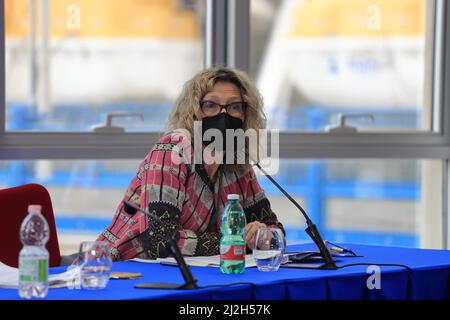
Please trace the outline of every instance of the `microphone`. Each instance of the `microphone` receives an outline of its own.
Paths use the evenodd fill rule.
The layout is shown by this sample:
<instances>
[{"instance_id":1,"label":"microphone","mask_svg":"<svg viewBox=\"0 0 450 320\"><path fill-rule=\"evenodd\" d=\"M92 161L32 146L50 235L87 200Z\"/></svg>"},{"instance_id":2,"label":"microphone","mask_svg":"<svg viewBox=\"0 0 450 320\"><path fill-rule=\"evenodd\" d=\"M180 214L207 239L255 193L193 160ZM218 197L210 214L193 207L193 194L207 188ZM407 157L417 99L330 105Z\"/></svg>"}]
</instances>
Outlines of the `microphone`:
<instances>
[{"instance_id":1,"label":"microphone","mask_svg":"<svg viewBox=\"0 0 450 320\"><path fill-rule=\"evenodd\" d=\"M260 166L259 162L255 161L249 154L247 150L245 150L245 153L248 157L267 178L283 193L286 198L298 208L304 217L306 221L307 227L305 231L317 246L322 257L325 263L321 265L316 265L302 264L296 265L297 268L318 269L334 270L338 268L330 252L326 246L323 240L317 227L312 221L306 212L296 200L286 191L284 189L279 183Z\"/></svg>"},{"instance_id":2,"label":"microphone","mask_svg":"<svg viewBox=\"0 0 450 320\"><path fill-rule=\"evenodd\" d=\"M188 265L186 263L182 254L174 237L170 237L169 242L169 248L173 255L179 267L185 283L181 285L177 284L169 283L145 283L137 284L133 287L143 289L198 289L197 281L193 276ZM128 201L124 201L124 208L127 213L134 215L138 211L143 213L159 221L160 221L160 218L154 214L144 210L139 207Z\"/></svg>"}]
</instances>

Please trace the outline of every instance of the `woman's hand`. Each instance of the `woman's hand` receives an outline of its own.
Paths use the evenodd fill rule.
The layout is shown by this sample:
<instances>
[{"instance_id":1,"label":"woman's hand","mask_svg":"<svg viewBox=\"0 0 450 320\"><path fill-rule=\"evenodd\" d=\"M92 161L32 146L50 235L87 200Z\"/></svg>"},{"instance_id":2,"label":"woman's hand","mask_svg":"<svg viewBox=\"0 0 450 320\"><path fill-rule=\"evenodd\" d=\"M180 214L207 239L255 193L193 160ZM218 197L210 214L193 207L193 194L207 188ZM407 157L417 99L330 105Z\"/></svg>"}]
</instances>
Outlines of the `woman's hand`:
<instances>
[{"instance_id":1,"label":"woman's hand","mask_svg":"<svg viewBox=\"0 0 450 320\"><path fill-rule=\"evenodd\" d=\"M258 222L260 221L254 221L252 222L247 224L246 227L245 238L247 245L247 247L251 250L253 250L253 248L255 240L257 230L260 228L266 227L267 226L263 223Z\"/></svg>"}]
</instances>

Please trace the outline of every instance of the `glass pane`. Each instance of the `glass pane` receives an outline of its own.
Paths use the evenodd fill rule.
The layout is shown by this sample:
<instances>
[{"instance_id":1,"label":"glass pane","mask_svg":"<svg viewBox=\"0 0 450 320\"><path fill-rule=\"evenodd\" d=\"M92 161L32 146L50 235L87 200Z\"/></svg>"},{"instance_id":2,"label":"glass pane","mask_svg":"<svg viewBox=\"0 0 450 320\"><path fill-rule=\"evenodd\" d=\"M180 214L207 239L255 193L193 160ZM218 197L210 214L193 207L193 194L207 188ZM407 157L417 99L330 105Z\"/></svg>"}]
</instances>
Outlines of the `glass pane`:
<instances>
[{"instance_id":1,"label":"glass pane","mask_svg":"<svg viewBox=\"0 0 450 320\"><path fill-rule=\"evenodd\" d=\"M339 113L356 116L348 119L348 125L357 127L362 131L393 131L430 130L431 110L425 92L425 70L426 66L425 47L425 29L433 22L426 19L431 1L421 0L288 0L280 1L262 0L251 0L251 75L264 96L267 116L271 127L285 130L324 131L328 125L337 125ZM372 123L368 117L355 117L368 114L374 116Z\"/></svg>"},{"instance_id":2,"label":"glass pane","mask_svg":"<svg viewBox=\"0 0 450 320\"><path fill-rule=\"evenodd\" d=\"M78 251L78 246L81 241L95 240L105 228L109 225L119 203L129 183L136 173L138 166L142 159L134 160L91 160L69 161L62 160L54 161L43 160L33 161L6 161L0 162L0 188L21 185L27 183L38 183L44 185L48 190L51 197L56 220L57 230L62 254L71 254Z\"/></svg>"},{"instance_id":3,"label":"glass pane","mask_svg":"<svg viewBox=\"0 0 450 320\"><path fill-rule=\"evenodd\" d=\"M93 126L106 122L106 113L117 112L142 113L144 121L135 117L113 119L114 124L122 126L128 131L162 131L171 107L184 81L202 68L203 54L203 34L204 2L171 0L67 0L49 1L5 0L6 61L6 130L73 131L91 131Z\"/></svg>"},{"instance_id":4,"label":"glass pane","mask_svg":"<svg viewBox=\"0 0 450 320\"><path fill-rule=\"evenodd\" d=\"M440 161L418 160L350 160L280 160L280 171L274 176L305 209L321 231L323 238L332 242L414 247L428 247L427 240L436 230L431 230L426 224L433 220L432 213L441 211L431 207L439 202L438 198L441 193L441 184L435 180L439 175ZM15 186L31 182L43 184L49 191L52 198L61 248L64 255L76 252L79 241L95 239L110 223L128 185L136 173L138 166L142 159L130 160L30 161L0 161L0 188ZM305 224L304 219L294 206L255 168L260 183L267 195L275 212L287 230L287 240L289 244L311 241L304 232Z\"/></svg>"},{"instance_id":5,"label":"glass pane","mask_svg":"<svg viewBox=\"0 0 450 320\"><path fill-rule=\"evenodd\" d=\"M430 231L422 222L425 213L439 212L431 208L424 194L440 194L440 184L435 182L439 174L440 161L412 160L378 160L374 159L314 160L289 159L291 160L280 160L279 171L274 177L304 208L321 232L323 238L332 242L357 243L380 245L413 247L426 246L425 238ZM265 177L257 173L261 185L268 195L274 210L287 229L289 243L311 241L303 230L306 226L302 215ZM434 173L423 176L424 169Z\"/></svg>"}]
</instances>

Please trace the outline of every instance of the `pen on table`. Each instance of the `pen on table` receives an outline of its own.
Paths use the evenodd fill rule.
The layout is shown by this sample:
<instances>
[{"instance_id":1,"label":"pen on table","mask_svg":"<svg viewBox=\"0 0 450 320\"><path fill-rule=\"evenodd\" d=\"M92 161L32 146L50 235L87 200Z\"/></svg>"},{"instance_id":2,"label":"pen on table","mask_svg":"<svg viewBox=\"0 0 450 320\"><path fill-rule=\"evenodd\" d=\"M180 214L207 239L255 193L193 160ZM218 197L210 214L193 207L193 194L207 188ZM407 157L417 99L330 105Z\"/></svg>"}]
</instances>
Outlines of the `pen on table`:
<instances>
[{"instance_id":1,"label":"pen on table","mask_svg":"<svg viewBox=\"0 0 450 320\"><path fill-rule=\"evenodd\" d=\"M329 249L330 251L339 253L346 252L345 250L337 247L330 247Z\"/></svg>"},{"instance_id":2,"label":"pen on table","mask_svg":"<svg viewBox=\"0 0 450 320\"><path fill-rule=\"evenodd\" d=\"M330 242L331 241L325 240L324 241L325 245L331 244L333 246L329 248L330 251L338 253L350 253L356 256L356 254L351 250L344 247Z\"/></svg>"}]
</instances>

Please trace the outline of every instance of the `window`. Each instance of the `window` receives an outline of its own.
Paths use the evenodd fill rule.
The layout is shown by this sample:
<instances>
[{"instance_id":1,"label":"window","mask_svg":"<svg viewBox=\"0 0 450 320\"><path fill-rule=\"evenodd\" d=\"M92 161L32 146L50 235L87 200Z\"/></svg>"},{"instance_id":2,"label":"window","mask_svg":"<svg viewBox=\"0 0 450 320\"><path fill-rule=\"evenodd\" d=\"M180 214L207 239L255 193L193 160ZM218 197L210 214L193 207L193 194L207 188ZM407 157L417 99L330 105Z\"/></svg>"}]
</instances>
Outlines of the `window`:
<instances>
[{"instance_id":1,"label":"window","mask_svg":"<svg viewBox=\"0 0 450 320\"><path fill-rule=\"evenodd\" d=\"M1 74L0 98L7 102L0 105L0 171L2 186L12 186L29 181L40 182L49 187L55 200L60 229L93 237L108 223L117 201L112 199L103 207L71 207L67 201L92 196L96 190L114 189L110 199L118 198L139 162L161 135L168 112L183 83L201 68L216 65L236 66L248 71L263 94L270 128L279 129L280 182L304 204L329 240L360 242L358 234L371 243L442 248L450 246L448 209L450 141L450 82L450 24L444 22L450 14L450 3L442 0L208 0L204 1L148 0L48 1L0 0L4 8L5 39L0 39L0 51L4 49L5 72ZM291 242L306 241L301 218L275 189L261 179L277 214L286 222ZM129 117L113 119L113 124L124 127L126 132L107 136L92 131L92 127L104 122L109 112L143 113L144 119ZM375 118L347 118L346 125L357 127L358 132L326 131L326 126L337 124L339 114L370 115ZM106 172L100 180L86 172ZM78 220L77 216L98 218L97 222ZM63 220L66 213L75 220ZM403 240L394 234L407 236Z\"/></svg>"},{"instance_id":2,"label":"window","mask_svg":"<svg viewBox=\"0 0 450 320\"><path fill-rule=\"evenodd\" d=\"M425 225L424 217L438 210L429 203L423 195L430 192L438 193L442 186L439 173L440 161L393 159L341 159L337 160L315 159L282 159L280 163L280 170L274 177L304 208L321 232L324 239L335 242L417 247L427 242L430 236L421 226ZM284 196L274 185L255 168L260 183L271 201L272 208L286 227L288 242L295 243L310 240L304 230L306 226L303 216ZM437 234L441 230L434 230Z\"/></svg>"},{"instance_id":3,"label":"window","mask_svg":"<svg viewBox=\"0 0 450 320\"><path fill-rule=\"evenodd\" d=\"M251 67L250 72L264 96L269 123L273 128L319 132L327 130L327 126L338 124L338 114L350 115L346 123L365 132L395 131L428 131L432 129L432 106L426 91L426 72L433 64L425 49L425 44L430 45L431 36L427 36L427 28L432 27L432 2L424 0L319 0L305 1L299 0L283 1L252 0Z\"/></svg>"},{"instance_id":4,"label":"window","mask_svg":"<svg viewBox=\"0 0 450 320\"><path fill-rule=\"evenodd\" d=\"M96 0L70 0L47 1L5 0L6 129L12 131L91 131L95 125L104 124L108 113L134 113L135 115L113 119L114 124L122 126L128 131L161 131L182 84L203 66L203 17L204 5L201 1L195 5L180 1ZM143 119L136 116L142 113Z\"/></svg>"},{"instance_id":5,"label":"window","mask_svg":"<svg viewBox=\"0 0 450 320\"><path fill-rule=\"evenodd\" d=\"M368 159L363 161L356 159L328 160L281 159L279 172L274 176L295 199L303 206L321 232L324 239L334 242L413 247L419 247L427 244L433 236L423 227L431 217L430 212L440 212L424 195L431 193L438 194L443 184L439 181L440 171L435 169L441 165L441 161L392 159ZM79 242L85 240L96 239L110 223L120 202L142 159L116 160L62 160L0 161L0 189L32 182L46 186L51 196L56 220L57 230L63 254L76 253ZM272 208L285 227L289 244L310 241L304 231L305 221L300 212L255 168L258 179L271 203ZM432 232L439 233L440 229Z\"/></svg>"},{"instance_id":6,"label":"window","mask_svg":"<svg viewBox=\"0 0 450 320\"><path fill-rule=\"evenodd\" d=\"M15 186L27 183L39 183L45 186L50 194L55 215L57 231L62 254L71 254L78 251L78 246L81 241L95 240L110 223L122 198L129 184L136 173L142 159L132 159L128 160L70 160L0 161L0 188Z\"/></svg>"}]
</instances>

